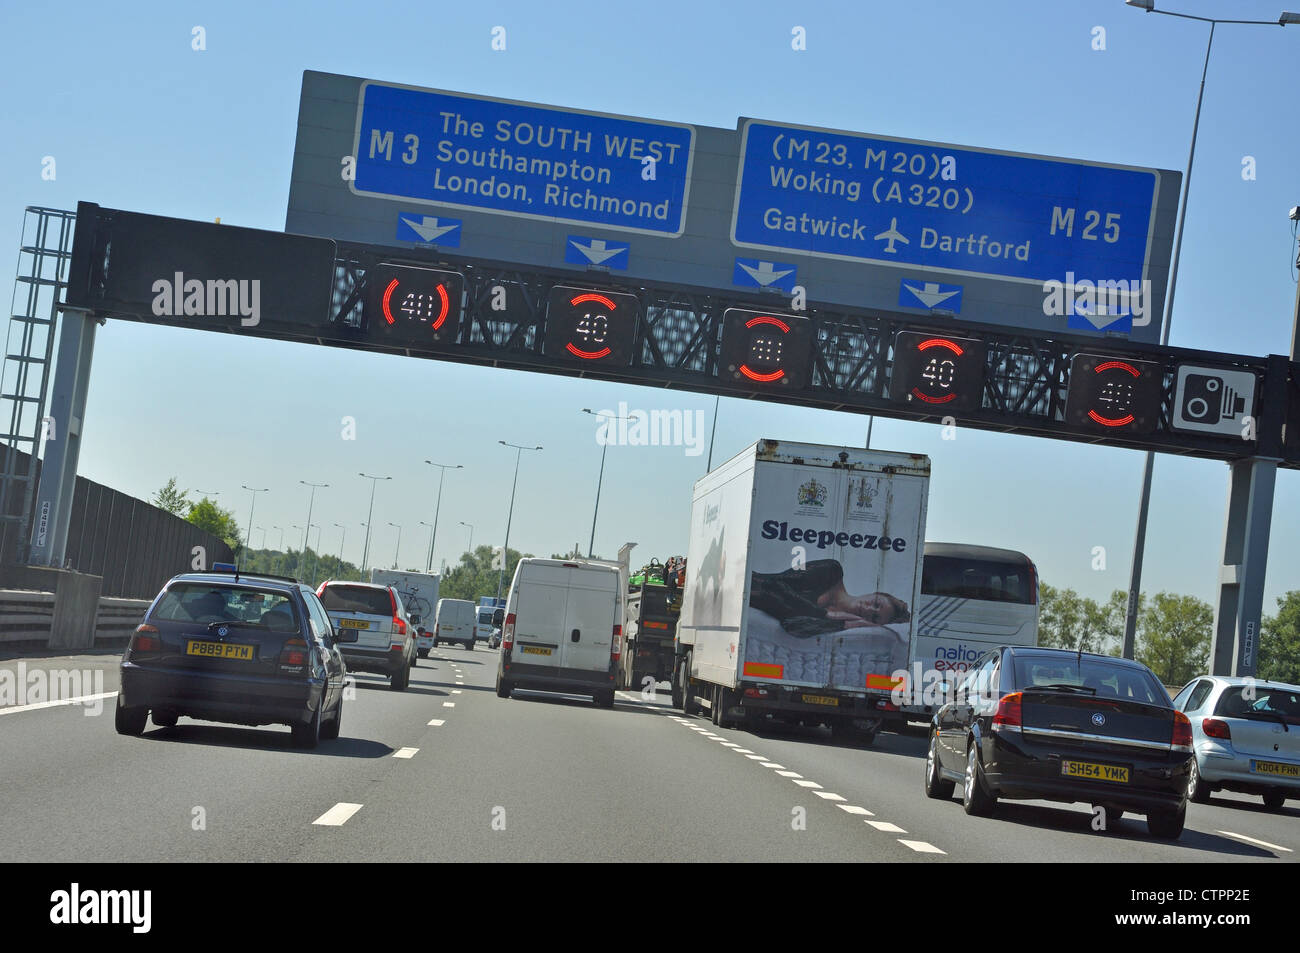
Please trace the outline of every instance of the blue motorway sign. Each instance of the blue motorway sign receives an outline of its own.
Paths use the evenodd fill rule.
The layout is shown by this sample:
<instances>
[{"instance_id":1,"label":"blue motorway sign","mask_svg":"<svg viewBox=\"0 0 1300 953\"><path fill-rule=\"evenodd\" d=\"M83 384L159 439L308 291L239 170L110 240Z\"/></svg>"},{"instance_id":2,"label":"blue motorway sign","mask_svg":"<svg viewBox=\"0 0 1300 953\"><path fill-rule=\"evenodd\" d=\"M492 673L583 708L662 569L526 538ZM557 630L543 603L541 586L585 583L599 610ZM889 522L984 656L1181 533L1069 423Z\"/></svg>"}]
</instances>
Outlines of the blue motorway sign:
<instances>
[{"instance_id":1,"label":"blue motorway sign","mask_svg":"<svg viewBox=\"0 0 1300 953\"><path fill-rule=\"evenodd\" d=\"M605 226L674 238L683 233L695 136L693 126L532 105L367 81L361 87L354 146L355 178L349 185L355 194L557 221Z\"/></svg>"},{"instance_id":2,"label":"blue motorway sign","mask_svg":"<svg viewBox=\"0 0 1300 953\"><path fill-rule=\"evenodd\" d=\"M1075 280L1140 282L1147 277L1148 245L1160 182L1159 171L923 143L749 120L744 127L732 240L738 246L799 252L820 257L1040 282Z\"/></svg>"}]
</instances>

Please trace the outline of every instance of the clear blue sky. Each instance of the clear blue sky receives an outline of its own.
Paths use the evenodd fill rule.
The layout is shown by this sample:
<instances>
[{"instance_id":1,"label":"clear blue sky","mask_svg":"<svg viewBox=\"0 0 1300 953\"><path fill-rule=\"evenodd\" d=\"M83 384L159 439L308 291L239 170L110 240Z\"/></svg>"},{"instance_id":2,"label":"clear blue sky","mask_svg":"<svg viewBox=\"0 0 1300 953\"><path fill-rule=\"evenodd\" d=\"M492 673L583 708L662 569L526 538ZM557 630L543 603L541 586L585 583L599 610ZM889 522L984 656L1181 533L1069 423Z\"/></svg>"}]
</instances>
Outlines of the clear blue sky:
<instances>
[{"instance_id":1,"label":"clear blue sky","mask_svg":"<svg viewBox=\"0 0 1300 953\"><path fill-rule=\"evenodd\" d=\"M579 108L731 128L744 115L886 135L1142 166L1184 170L1208 26L1105 2L703 3L347 3L65 3L49 6L9 3L1 7L0 225L14 261L24 206L74 208L78 200L158 214L273 229L283 228L302 72L311 69ZM359 560L370 485L357 471L391 475L375 499L373 553L390 564L401 522L403 565L424 564L437 475L423 460L464 464L446 478L436 561L456 559L474 523L474 543L502 542L514 457L498 440L546 447L524 457L510 544L538 555L588 543L600 448L584 408L713 409L710 397L126 323L110 323L98 332L81 461L82 474L144 498L174 474L183 486L211 490L246 523L250 496L239 484L271 488L256 499L255 527L303 525L309 499L300 479L332 484L317 494L313 522L324 524L323 549L336 552L346 523L346 558ZM1258 355L1288 351L1295 285L1289 208L1300 203L1300 136L1294 99L1300 81L1300 27L1221 26L1209 69L1171 344ZM1143 454L1051 440L964 431L944 442L937 426L877 419L872 446L929 453L934 461L928 537L1021 549L1037 560L1044 580L1099 598L1127 585ZM1159 457L1143 589L1176 591L1214 600L1228 473L1223 463ZM596 545L605 554L634 539L641 558L685 551L691 485L705 465L679 448L610 447ZM865 417L724 399L718 420L715 462L761 437L861 445ZM1279 473L1265 605L1300 583L1300 473ZM1211 16L1276 20L1285 0L1160 0L1171 9ZM506 26L508 50L492 52L490 30ZM807 51L790 50L795 25L807 28ZM357 440L340 439L342 417L357 418ZM195 25L206 29L206 51L190 49ZM40 177L45 155L56 158L57 179ZM1095 546L1106 547L1106 570L1091 569ZM1242 180L1244 156L1255 157L1257 179ZM1092 49L1094 27L1105 28L1105 51Z\"/></svg>"}]
</instances>

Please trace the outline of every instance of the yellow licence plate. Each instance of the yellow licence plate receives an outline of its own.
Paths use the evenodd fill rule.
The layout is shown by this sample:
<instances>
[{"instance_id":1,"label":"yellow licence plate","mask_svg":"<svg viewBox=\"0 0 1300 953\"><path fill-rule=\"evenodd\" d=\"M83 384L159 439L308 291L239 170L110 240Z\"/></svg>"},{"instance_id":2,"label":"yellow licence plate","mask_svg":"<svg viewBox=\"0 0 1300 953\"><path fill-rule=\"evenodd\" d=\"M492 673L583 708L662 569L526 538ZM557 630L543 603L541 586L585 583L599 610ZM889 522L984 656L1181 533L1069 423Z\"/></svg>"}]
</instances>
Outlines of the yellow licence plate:
<instances>
[{"instance_id":1,"label":"yellow licence plate","mask_svg":"<svg viewBox=\"0 0 1300 953\"><path fill-rule=\"evenodd\" d=\"M552 649L547 647L526 646L522 648L522 654L532 654L548 656L552 655Z\"/></svg>"},{"instance_id":2,"label":"yellow licence plate","mask_svg":"<svg viewBox=\"0 0 1300 953\"><path fill-rule=\"evenodd\" d=\"M1280 776L1300 778L1300 766L1280 763L1251 760L1251 772Z\"/></svg>"},{"instance_id":3,"label":"yellow licence plate","mask_svg":"<svg viewBox=\"0 0 1300 953\"><path fill-rule=\"evenodd\" d=\"M223 659L230 659L250 661L254 659L254 646L250 645L193 640L188 640L186 655Z\"/></svg>"},{"instance_id":4,"label":"yellow licence plate","mask_svg":"<svg viewBox=\"0 0 1300 953\"><path fill-rule=\"evenodd\" d=\"M1062 760L1061 765L1061 774L1066 777L1102 780L1124 783L1128 783L1130 779L1129 768L1087 762L1069 761Z\"/></svg>"},{"instance_id":5,"label":"yellow licence plate","mask_svg":"<svg viewBox=\"0 0 1300 953\"><path fill-rule=\"evenodd\" d=\"M838 698L825 696L805 694L801 696L803 703L833 706L838 706L839 702Z\"/></svg>"},{"instance_id":6,"label":"yellow licence plate","mask_svg":"<svg viewBox=\"0 0 1300 953\"><path fill-rule=\"evenodd\" d=\"M350 619L342 619L339 623L340 628L359 629L369 629L370 625L370 621Z\"/></svg>"}]
</instances>

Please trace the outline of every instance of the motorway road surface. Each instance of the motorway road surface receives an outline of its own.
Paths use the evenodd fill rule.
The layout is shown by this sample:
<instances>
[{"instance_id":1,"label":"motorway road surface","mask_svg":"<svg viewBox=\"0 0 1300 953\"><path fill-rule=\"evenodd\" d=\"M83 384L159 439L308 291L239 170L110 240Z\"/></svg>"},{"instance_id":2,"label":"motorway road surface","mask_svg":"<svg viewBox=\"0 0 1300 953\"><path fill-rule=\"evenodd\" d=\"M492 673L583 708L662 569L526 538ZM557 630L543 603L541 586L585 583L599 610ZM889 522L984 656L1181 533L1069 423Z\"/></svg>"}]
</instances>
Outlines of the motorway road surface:
<instances>
[{"instance_id":1,"label":"motorway road surface","mask_svg":"<svg viewBox=\"0 0 1300 953\"><path fill-rule=\"evenodd\" d=\"M870 749L838 745L823 728L753 732L716 729L703 717L683 718L662 692L651 702L632 692L618 693L614 711L597 708L588 699L520 691L507 701L494 695L495 650L438 649L415 668L408 692L392 692L384 679L359 674L355 699L345 703L341 738L311 751L293 749L287 727L246 728L183 719L174 729L148 728L141 738L118 736L113 727L118 655L34 656L0 662L0 669L101 671L102 687L87 673L84 688L104 692L102 714L82 705L0 707L0 839L6 861L855 861L928 863L1018 861L1071 862L1294 862L1300 852L1300 801L1272 814L1256 798L1216 794L1209 805L1189 805L1187 829L1177 843L1152 840L1141 817L1126 817L1105 832L1093 831L1089 806L1003 801L992 819L967 818L958 801L931 801L921 793L925 737L882 733Z\"/></svg>"}]
</instances>

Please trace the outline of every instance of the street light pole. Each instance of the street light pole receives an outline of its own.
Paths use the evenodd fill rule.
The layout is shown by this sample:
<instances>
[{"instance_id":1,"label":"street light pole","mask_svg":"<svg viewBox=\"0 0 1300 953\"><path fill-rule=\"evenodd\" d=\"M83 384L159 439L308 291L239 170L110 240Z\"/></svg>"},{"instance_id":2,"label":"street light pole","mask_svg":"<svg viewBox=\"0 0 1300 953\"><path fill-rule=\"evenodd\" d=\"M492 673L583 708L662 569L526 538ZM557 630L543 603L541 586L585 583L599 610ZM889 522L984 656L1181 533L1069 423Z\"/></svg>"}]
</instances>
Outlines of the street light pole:
<instances>
[{"instance_id":1,"label":"street light pole","mask_svg":"<svg viewBox=\"0 0 1300 953\"><path fill-rule=\"evenodd\" d=\"M337 563L338 571L342 573L342 557L346 536L346 526L343 524L334 523L335 527L341 528L342 532L340 542L339 553Z\"/></svg>"},{"instance_id":2,"label":"street light pole","mask_svg":"<svg viewBox=\"0 0 1300 953\"><path fill-rule=\"evenodd\" d=\"M469 542L468 547L468 551L472 558L473 554L473 550L472 541L474 529L474 525L463 521L458 521L459 525L468 526L470 530Z\"/></svg>"},{"instance_id":3,"label":"street light pole","mask_svg":"<svg viewBox=\"0 0 1300 953\"><path fill-rule=\"evenodd\" d=\"M540 445L532 448L509 443L499 439L499 443L517 450L516 468L512 485L512 492L508 515L505 542L502 552L498 578L497 598L501 598L504 572L505 567L508 561L508 544L518 475L522 451L526 449L539 451L543 449Z\"/></svg>"},{"instance_id":4,"label":"street light pole","mask_svg":"<svg viewBox=\"0 0 1300 953\"><path fill-rule=\"evenodd\" d=\"M379 480L391 480L390 476L379 477L367 475L362 473L358 474L364 478L372 480L372 492L370 500L368 516L366 523L366 532L365 543L363 547L363 560L361 570L362 577L365 577L366 566L368 559L368 548L370 536L370 526L373 516L373 505L375 493L375 489Z\"/></svg>"},{"instance_id":5,"label":"street light pole","mask_svg":"<svg viewBox=\"0 0 1300 953\"><path fill-rule=\"evenodd\" d=\"M303 542L304 555L308 545L308 535L311 525L311 519L314 500L314 492L316 488L326 488L330 484L316 484L303 480L299 480L300 484L311 486L311 494L309 500L309 507L307 517L307 529L304 533L304 544Z\"/></svg>"},{"instance_id":6,"label":"street light pole","mask_svg":"<svg viewBox=\"0 0 1300 953\"><path fill-rule=\"evenodd\" d=\"M389 521L387 525L395 527L398 529L397 538L397 542L395 550L394 570L398 570L400 563L400 542L402 526L400 525Z\"/></svg>"},{"instance_id":7,"label":"street light pole","mask_svg":"<svg viewBox=\"0 0 1300 953\"><path fill-rule=\"evenodd\" d=\"M426 459L425 463L440 468L440 476L435 515L426 565L426 573L431 571L436 536L436 532L440 509L440 503L446 468L462 469L464 465L450 465L438 464Z\"/></svg>"},{"instance_id":8,"label":"street light pole","mask_svg":"<svg viewBox=\"0 0 1300 953\"><path fill-rule=\"evenodd\" d=\"M1215 26L1220 23L1233 24L1282 25L1298 22L1295 14L1283 13L1278 21L1216 19L1155 9L1153 0L1126 0L1127 4L1146 11L1209 23L1210 27L1195 111L1193 130L1178 219L1160 346L1166 347L1169 341L1184 226L1189 201L1190 185L1205 85ZM1145 455L1142 485L1124 627L1122 656L1129 659L1134 658L1136 624L1138 612L1155 453L1149 449Z\"/></svg>"},{"instance_id":9,"label":"street light pole","mask_svg":"<svg viewBox=\"0 0 1300 953\"><path fill-rule=\"evenodd\" d=\"M250 513L244 548L247 550L249 545L249 539L251 535L256 492L266 492L270 488L252 488L245 485L241 485L242 488L251 491Z\"/></svg>"},{"instance_id":10,"label":"street light pole","mask_svg":"<svg viewBox=\"0 0 1300 953\"><path fill-rule=\"evenodd\" d=\"M594 538L596 530L598 511L603 479L603 472L605 464L605 457L609 442L608 424L606 428L605 438L602 442L601 464L598 479L597 491L595 497L595 506L593 512L593 519L588 558L594 558ZM601 418L606 418L614 420L630 420L630 416L623 416L602 412L594 412L588 408L583 408L581 412Z\"/></svg>"}]
</instances>

